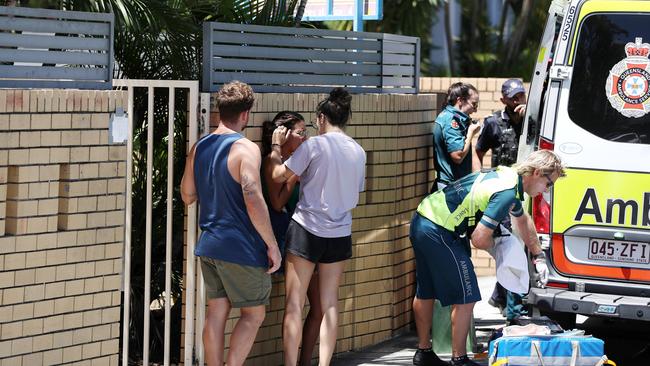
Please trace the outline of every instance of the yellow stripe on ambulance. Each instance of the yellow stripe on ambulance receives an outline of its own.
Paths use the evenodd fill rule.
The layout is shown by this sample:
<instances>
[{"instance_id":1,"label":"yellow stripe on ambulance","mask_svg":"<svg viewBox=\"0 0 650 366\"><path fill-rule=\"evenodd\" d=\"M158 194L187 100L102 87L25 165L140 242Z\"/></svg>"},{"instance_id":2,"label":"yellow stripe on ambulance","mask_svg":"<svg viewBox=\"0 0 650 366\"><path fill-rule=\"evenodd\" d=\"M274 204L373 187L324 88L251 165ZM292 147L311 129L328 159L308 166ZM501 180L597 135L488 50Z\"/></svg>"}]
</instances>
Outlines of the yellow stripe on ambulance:
<instances>
[{"instance_id":1,"label":"yellow stripe on ambulance","mask_svg":"<svg viewBox=\"0 0 650 366\"><path fill-rule=\"evenodd\" d=\"M596 13L627 12L650 12L650 2L629 1L623 0L597 0L584 3L580 10L577 23L579 27L585 17L591 14ZM569 57L568 65L572 65L576 44L578 37L577 38L578 33L576 31L571 44L571 50Z\"/></svg>"},{"instance_id":2,"label":"yellow stripe on ambulance","mask_svg":"<svg viewBox=\"0 0 650 366\"><path fill-rule=\"evenodd\" d=\"M553 194L552 227L554 233L563 233L568 229L576 225L587 225L650 229L650 174L576 169L567 169L567 176L559 180L555 186ZM560 203L562 208L557 207Z\"/></svg>"}]
</instances>

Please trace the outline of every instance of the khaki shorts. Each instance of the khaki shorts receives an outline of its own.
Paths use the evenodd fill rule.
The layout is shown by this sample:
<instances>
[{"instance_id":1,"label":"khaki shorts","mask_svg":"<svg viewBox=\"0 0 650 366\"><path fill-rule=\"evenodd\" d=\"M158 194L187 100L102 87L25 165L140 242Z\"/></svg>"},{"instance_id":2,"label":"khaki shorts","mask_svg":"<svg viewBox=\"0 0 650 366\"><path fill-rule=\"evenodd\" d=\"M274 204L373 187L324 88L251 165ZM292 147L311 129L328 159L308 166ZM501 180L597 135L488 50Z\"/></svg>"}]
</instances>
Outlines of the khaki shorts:
<instances>
[{"instance_id":1,"label":"khaki shorts","mask_svg":"<svg viewBox=\"0 0 650 366\"><path fill-rule=\"evenodd\" d=\"M206 257L200 257L202 273L205 282L207 295L208 299L223 298L228 298L233 308L249 307L268 304L271 290L271 278L264 267L257 267L237 264Z\"/></svg>"}]
</instances>

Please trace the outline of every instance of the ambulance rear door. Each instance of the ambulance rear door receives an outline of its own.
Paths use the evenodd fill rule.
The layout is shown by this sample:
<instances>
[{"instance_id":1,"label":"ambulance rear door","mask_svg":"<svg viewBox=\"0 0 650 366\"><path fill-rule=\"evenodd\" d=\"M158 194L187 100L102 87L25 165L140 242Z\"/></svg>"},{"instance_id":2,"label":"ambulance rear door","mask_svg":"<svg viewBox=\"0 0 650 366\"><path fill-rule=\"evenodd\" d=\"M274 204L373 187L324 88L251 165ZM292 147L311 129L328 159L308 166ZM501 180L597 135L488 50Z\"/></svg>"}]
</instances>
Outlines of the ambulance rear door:
<instances>
[{"instance_id":1,"label":"ambulance rear door","mask_svg":"<svg viewBox=\"0 0 650 366\"><path fill-rule=\"evenodd\" d=\"M612 281L620 284L643 285L650 283L650 58L650 1L594 1L583 2L574 10L575 26L566 48L558 51L551 73L558 86L554 114L546 110L547 118L553 118L556 122L545 124L547 131L541 133L550 137L555 150L567 165L567 177L557 181L552 193L551 246L552 264L557 272L570 278ZM644 296L644 291L640 291L629 295Z\"/></svg>"}]
</instances>

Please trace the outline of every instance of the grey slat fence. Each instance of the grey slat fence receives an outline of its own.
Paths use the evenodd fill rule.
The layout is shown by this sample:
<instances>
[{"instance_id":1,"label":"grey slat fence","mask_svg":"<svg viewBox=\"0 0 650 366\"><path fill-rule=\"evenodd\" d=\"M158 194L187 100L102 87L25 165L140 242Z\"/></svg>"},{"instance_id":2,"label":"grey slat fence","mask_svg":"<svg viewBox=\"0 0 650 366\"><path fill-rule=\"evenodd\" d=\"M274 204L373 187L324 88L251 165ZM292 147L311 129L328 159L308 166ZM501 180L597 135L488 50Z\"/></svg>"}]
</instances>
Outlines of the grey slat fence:
<instances>
[{"instance_id":1,"label":"grey slat fence","mask_svg":"<svg viewBox=\"0 0 650 366\"><path fill-rule=\"evenodd\" d=\"M203 68L202 91L215 92L222 85L232 80L239 80L250 84L256 92L301 92L305 93L328 92L335 86L346 86L351 92L364 93L418 93L419 74L420 38L379 33L338 31L285 27L278 27L211 22L203 24Z\"/></svg>"},{"instance_id":2,"label":"grey slat fence","mask_svg":"<svg viewBox=\"0 0 650 366\"><path fill-rule=\"evenodd\" d=\"M0 6L0 88L68 88L101 90L112 88L113 64L114 16L111 14Z\"/></svg>"}]
</instances>

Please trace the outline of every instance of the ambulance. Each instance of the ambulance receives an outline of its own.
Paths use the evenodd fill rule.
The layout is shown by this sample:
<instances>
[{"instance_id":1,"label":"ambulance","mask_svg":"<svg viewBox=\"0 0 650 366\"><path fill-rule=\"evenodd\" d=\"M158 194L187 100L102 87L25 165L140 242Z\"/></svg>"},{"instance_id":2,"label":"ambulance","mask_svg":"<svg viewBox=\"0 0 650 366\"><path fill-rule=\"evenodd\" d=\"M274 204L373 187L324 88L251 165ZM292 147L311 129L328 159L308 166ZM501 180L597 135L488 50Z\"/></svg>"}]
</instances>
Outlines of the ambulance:
<instances>
[{"instance_id":1,"label":"ambulance","mask_svg":"<svg viewBox=\"0 0 650 366\"><path fill-rule=\"evenodd\" d=\"M558 180L549 192L532 200L531 213L543 247L546 252L550 271L549 282L545 288L531 288L526 300L542 313L559 321L565 328L574 326L576 314L645 321L650 320L650 1L604 0L584 0L562 1L554 0L551 5L530 87L528 106L519 147L519 161L536 149L554 150L567 165L567 177Z\"/></svg>"}]
</instances>

